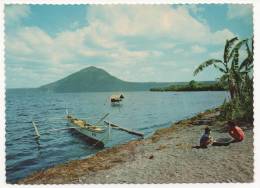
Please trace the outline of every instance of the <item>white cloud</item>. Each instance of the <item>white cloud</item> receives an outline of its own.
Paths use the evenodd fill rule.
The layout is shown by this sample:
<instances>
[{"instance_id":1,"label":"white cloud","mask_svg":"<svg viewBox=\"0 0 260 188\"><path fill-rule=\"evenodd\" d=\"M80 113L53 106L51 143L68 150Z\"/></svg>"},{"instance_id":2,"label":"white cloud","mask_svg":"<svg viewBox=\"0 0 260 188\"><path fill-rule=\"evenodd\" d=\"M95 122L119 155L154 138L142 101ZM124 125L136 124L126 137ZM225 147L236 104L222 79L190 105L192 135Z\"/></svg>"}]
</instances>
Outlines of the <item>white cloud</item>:
<instances>
[{"instance_id":1,"label":"white cloud","mask_svg":"<svg viewBox=\"0 0 260 188\"><path fill-rule=\"evenodd\" d=\"M213 43L217 44L221 44L224 45L227 39L230 39L234 37L235 36L231 31L227 29L222 29L224 30L214 32L210 37L209 40Z\"/></svg>"},{"instance_id":2,"label":"white cloud","mask_svg":"<svg viewBox=\"0 0 260 188\"><path fill-rule=\"evenodd\" d=\"M12 22L19 22L22 18L27 17L30 13L30 9L28 5L5 5L5 18L7 23Z\"/></svg>"},{"instance_id":3,"label":"white cloud","mask_svg":"<svg viewBox=\"0 0 260 188\"><path fill-rule=\"evenodd\" d=\"M116 6L111 5L107 6L91 6L88 10L89 25L73 31L65 31L60 33L55 37L50 36L39 28L35 27L27 27L19 29L16 36L9 37L6 43L8 51L17 55L23 53L29 55L39 55L57 62L66 59L72 59L79 54L83 56L98 56L102 55L116 57L116 53L129 58L144 58L152 54L158 56L159 52L156 53L144 51L129 51L125 45L125 41L117 39L120 36L132 36L158 38L157 46L167 47L175 47L174 41L179 41L189 43L210 43L220 44L224 43L226 39L232 37L233 33L227 29L222 30L215 32L211 32L208 26L193 18L185 8L181 7L174 9L167 5L157 6L150 5L142 6L124 6L126 5ZM18 9L18 15L28 15L28 7L11 7L11 9ZM163 37L169 39L168 43L159 39ZM194 52L197 53L202 50L195 46ZM11 13L10 6L7 10ZM190 32L192 29L192 35Z\"/></svg>"},{"instance_id":4,"label":"white cloud","mask_svg":"<svg viewBox=\"0 0 260 188\"><path fill-rule=\"evenodd\" d=\"M144 72L151 71L158 73L158 64L152 64L151 61L157 60L165 72L170 72L171 64L165 64L158 59L165 56L164 50L172 50L173 54L180 54L185 52L185 47L179 47L180 43L185 46L191 46L191 54L202 53L207 51L203 46L224 44L225 40L234 36L230 30L224 29L214 32L213 33L207 24L198 20L191 16L186 7L179 7L174 10L171 6L165 5L156 6L152 5L116 5L108 5L104 6L95 5L88 7L87 15L88 24L72 31L68 27L68 30L58 33L53 37L38 27L27 27L19 26L15 32L6 33L6 55L25 64L32 64L41 66L47 64L51 82L55 78L59 78L66 75L65 73L71 73L89 65L95 65L95 61L100 63L98 66L105 68L112 73L127 80L142 80L141 75L144 76ZM14 23L30 14L30 10L28 6L17 6L6 7L7 22ZM143 41L155 41L148 44L151 49L132 49L128 48L128 38L137 40L141 45ZM124 69L136 74L124 74ZM193 6L192 11L202 11ZM149 70L141 67L151 66ZM78 25L76 21L71 27ZM146 74L148 79L151 74ZM46 79L42 81L46 83ZM171 60L169 58L165 61Z\"/></svg>"},{"instance_id":5,"label":"white cloud","mask_svg":"<svg viewBox=\"0 0 260 188\"><path fill-rule=\"evenodd\" d=\"M6 49L6 54L10 56L18 58L18 57L28 59L34 60L37 62L38 59L45 59L46 61L50 60L51 56L55 53L53 50L53 39L46 33L37 27L22 27L18 29L17 28L17 33L12 35L11 36L7 35L5 43Z\"/></svg>"},{"instance_id":6,"label":"white cloud","mask_svg":"<svg viewBox=\"0 0 260 188\"><path fill-rule=\"evenodd\" d=\"M230 4L232 5L228 5L228 9L227 16L229 19L241 19L246 18L250 16L252 16L252 14L253 6L250 4Z\"/></svg>"},{"instance_id":7,"label":"white cloud","mask_svg":"<svg viewBox=\"0 0 260 188\"><path fill-rule=\"evenodd\" d=\"M197 14L203 12L205 9L201 7L197 6L199 5L194 4L190 4L187 6L185 7L187 8L195 14Z\"/></svg>"},{"instance_id":8,"label":"white cloud","mask_svg":"<svg viewBox=\"0 0 260 188\"><path fill-rule=\"evenodd\" d=\"M111 5L109 6L95 6L88 9L88 19L90 23L90 27L93 23L98 27L96 28L102 27L99 31L104 30L100 33L103 33L109 35L133 36L154 37L161 38L159 37L166 36L170 39L189 43L192 42L216 43L218 44L223 42L226 38L220 41L219 42L219 38L224 37L230 38L230 37L234 36L232 32L227 29L216 31L218 32L211 32L209 26L197 20L189 14L189 11L183 7L179 7L174 9L170 6L166 5L156 6L152 5L134 6L128 6L124 5L116 6Z\"/></svg>"},{"instance_id":9,"label":"white cloud","mask_svg":"<svg viewBox=\"0 0 260 188\"><path fill-rule=\"evenodd\" d=\"M197 53L202 53L206 52L206 49L204 47L197 45L193 45L191 48L192 52Z\"/></svg>"}]
</instances>

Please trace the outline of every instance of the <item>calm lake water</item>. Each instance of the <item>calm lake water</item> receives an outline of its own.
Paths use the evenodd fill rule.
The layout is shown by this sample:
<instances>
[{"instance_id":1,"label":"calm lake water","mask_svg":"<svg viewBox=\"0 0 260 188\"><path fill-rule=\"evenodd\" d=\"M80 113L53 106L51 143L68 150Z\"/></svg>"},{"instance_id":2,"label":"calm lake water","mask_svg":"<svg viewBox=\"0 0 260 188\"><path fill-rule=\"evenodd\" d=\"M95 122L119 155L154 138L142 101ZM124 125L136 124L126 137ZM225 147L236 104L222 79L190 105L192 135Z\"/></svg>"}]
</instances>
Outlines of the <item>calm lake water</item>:
<instances>
[{"instance_id":1,"label":"calm lake water","mask_svg":"<svg viewBox=\"0 0 260 188\"><path fill-rule=\"evenodd\" d=\"M49 167L53 165L74 159L80 159L100 151L100 149L93 148L79 135L69 130L59 131L52 134L42 135L39 141L35 141L35 137L34 129L31 123L32 119L38 122L40 132L67 127L66 122L63 118L65 115L65 110L67 106L70 112L78 117L85 118L90 117L89 122L95 122L103 115L109 112L110 114L107 120L119 125L142 132L147 136L153 133L156 129L170 126L173 122L190 117L204 110L219 106L229 95L225 92L124 92L125 98L121 106L111 106L108 99L113 93L108 92L90 93L48 93L33 91L8 90L6 94L6 168L7 182L14 182L30 174L35 171ZM112 131L112 139L105 147L109 147L138 138L124 132L116 131Z\"/></svg>"}]
</instances>

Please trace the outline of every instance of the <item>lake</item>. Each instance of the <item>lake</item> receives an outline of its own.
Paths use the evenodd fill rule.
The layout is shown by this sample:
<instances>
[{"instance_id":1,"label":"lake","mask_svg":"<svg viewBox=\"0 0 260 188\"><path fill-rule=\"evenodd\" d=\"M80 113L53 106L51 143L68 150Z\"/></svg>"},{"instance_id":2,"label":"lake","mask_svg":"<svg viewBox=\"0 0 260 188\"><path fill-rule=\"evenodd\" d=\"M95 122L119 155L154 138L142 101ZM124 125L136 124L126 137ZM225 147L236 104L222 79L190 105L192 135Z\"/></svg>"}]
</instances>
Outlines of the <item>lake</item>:
<instances>
[{"instance_id":1,"label":"lake","mask_svg":"<svg viewBox=\"0 0 260 188\"><path fill-rule=\"evenodd\" d=\"M70 93L51 93L28 90L7 90L6 95L6 170L7 182L12 183L30 174L35 171L47 168L60 163L71 160L84 158L101 150L90 146L81 136L70 130L59 131L52 134L43 135L38 142L35 138L35 133L31 121L36 120L40 132L48 131L50 129L56 129L63 128L67 126L65 119L66 108L77 117L83 118L87 118L89 122L93 123L106 113L110 113L107 120L124 127L136 130L144 133L146 137L150 135L157 129L170 126L174 122L190 117L204 110L216 107L222 104L225 98L228 98L228 93L223 91L201 92L124 92L125 98L120 106L110 106L109 97L114 93L108 92ZM111 147L115 145L127 142L134 139L138 139L138 137L119 131L113 131L111 140L105 147Z\"/></svg>"}]
</instances>

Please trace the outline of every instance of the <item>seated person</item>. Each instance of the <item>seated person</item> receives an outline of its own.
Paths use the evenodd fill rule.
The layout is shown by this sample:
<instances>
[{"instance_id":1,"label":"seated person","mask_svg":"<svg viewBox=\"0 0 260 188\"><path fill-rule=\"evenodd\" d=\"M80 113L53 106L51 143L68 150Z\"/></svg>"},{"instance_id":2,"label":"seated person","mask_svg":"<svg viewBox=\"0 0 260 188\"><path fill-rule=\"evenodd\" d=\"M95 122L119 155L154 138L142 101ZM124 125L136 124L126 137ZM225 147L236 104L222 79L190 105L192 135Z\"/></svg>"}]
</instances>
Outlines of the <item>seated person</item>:
<instances>
[{"instance_id":1,"label":"seated person","mask_svg":"<svg viewBox=\"0 0 260 188\"><path fill-rule=\"evenodd\" d=\"M200 147L203 148L207 148L208 145L213 143L213 139L210 135L211 131L207 126L205 129L205 131L200 140Z\"/></svg>"},{"instance_id":2,"label":"seated person","mask_svg":"<svg viewBox=\"0 0 260 188\"><path fill-rule=\"evenodd\" d=\"M230 135L233 139L232 143L233 142L239 142L243 140L245 135L244 134L243 130L239 127L236 125L238 124L233 121L228 121L228 125L229 131L228 131Z\"/></svg>"}]
</instances>

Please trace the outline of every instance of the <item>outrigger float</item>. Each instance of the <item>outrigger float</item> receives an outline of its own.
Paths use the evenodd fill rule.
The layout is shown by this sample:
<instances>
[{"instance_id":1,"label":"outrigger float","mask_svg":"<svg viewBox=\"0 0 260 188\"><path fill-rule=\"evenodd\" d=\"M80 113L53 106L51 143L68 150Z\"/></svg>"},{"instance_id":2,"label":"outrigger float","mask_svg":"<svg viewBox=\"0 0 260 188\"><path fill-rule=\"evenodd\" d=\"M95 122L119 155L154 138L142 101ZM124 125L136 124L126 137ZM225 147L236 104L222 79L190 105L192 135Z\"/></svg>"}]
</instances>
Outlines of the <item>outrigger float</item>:
<instances>
[{"instance_id":1,"label":"outrigger float","mask_svg":"<svg viewBox=\"0 0 260 188\"><path fill-rule=\"evenodd\" d=\"M36 138L38 139L40 138L42 134L48 134L54 131L66 130L70 129L74 130L87 137L90 143L95 147L104 147L107 142L111 139L111 130L114 129L127 132L127 133L139 136L142 138L145 137L143 133L138 132L124 128L104 120L109 114L110 113L108 113L101 118L97 123L93 124L88 123L86 120L76 118L71 115L67 113L65 117L68 123L69 127L64 128L60 129L53 129L48 132L42 133L40 135L40 132L35 122L33 120L32 123L35 130Z\"/></svg>"}]
</instances>

